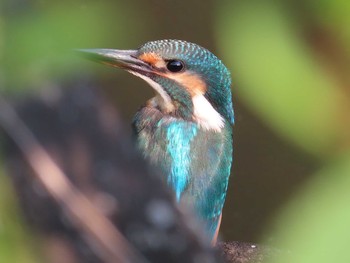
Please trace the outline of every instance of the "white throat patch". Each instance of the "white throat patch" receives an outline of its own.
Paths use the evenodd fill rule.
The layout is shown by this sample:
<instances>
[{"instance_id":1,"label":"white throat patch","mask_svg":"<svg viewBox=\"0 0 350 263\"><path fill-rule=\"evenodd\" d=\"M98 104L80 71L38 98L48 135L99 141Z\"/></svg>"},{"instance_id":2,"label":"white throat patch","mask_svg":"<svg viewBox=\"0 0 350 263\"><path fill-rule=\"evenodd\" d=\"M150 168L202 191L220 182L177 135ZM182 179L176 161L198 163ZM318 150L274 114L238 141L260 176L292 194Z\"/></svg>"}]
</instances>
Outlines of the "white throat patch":
<instances>
[{"instance_id":1,"label":"white throat patch","mask_svg":"<svg viewBox=\"0 0 350 263\"><path fill-rule=\"evenodd\" d=\"M164 112L170 112L174 111L175 107L172 102L171 98L169 96L163 89L160 85L151 79L143 75L136 72L130 71L127 71L134 75L146 81L158 94L158 96L156 96L157 104Z\"/></svg>"},{"instance_id":2,"label":"white throat patch","mask_svg":"<svg viewBox=\"0 0 350 263\"><path fill-rule=\"evenodd\" d=\"M221 131L225 124L224 119L212 106L206 98L202 95L196 95L192 98L194 110L193 116L195 121L203 128L207 130L213 130L219 132Z\"/></svg>"}]
</instances>

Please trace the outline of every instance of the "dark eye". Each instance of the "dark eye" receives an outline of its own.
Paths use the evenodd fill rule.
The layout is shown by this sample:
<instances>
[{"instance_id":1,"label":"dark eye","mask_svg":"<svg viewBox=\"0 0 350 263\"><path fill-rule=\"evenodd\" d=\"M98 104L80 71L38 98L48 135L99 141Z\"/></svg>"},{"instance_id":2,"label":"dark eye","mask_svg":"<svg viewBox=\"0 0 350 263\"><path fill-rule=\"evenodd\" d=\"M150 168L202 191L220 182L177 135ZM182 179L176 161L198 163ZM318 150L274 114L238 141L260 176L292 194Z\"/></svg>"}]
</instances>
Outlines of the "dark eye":
<instances>
[{"instance_id":1,"label":"dark eye","mask_svg":"<svg viewBox=\"0 0 350 263\"><path fill-rule=\"evenodd\" d=\"M178 60L171 60L167 62L167 69L172 72L181 72L179 71L183 70L184 66L183 62Z\"/></svg>"}]
</instances>

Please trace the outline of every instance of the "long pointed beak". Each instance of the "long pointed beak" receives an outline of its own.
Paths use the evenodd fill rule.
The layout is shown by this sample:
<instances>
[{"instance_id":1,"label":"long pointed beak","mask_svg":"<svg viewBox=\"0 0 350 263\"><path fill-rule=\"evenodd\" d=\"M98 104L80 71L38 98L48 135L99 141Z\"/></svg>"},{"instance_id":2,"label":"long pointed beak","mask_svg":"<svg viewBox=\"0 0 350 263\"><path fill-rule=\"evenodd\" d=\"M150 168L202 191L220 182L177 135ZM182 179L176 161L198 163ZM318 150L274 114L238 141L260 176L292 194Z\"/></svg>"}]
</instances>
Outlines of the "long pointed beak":
<instances>
[{"instance_id":1,"label":"long pointed beak","mask_svg":"<svg viewBox=\"0 0 350 263\"><path fill-rule=\"evenodd\" d=\"M77 51L81 53L85 57L91 60L101 63L116 67L122 68L127 70L145 74L151 72L152 70L151 66L138 58L137 54L137 50L125 50L103 49L78 49Z\"/></svg>"}]
</instances>

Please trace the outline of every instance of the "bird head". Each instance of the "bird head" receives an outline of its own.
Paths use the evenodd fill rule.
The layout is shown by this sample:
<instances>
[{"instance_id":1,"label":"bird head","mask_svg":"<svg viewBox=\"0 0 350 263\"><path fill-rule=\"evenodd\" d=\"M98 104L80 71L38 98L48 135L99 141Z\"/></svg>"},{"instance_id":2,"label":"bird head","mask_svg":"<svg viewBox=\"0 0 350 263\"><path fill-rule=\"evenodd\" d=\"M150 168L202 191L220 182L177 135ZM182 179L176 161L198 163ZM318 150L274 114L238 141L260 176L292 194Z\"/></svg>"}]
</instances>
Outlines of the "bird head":
<instances>
[{"instance_id":1,"label":"bird head","mask_svg":"<svg viewBox=\"0 0 350 263\"><path fill-rule=\"evenodd\" d=\"M208 50L195 44L178 40L160 40L146 43L136 50L91 49L85 50L81 50L91 59L116 67L122 68L135 75L145 80L155 90L156 96L148 102L165 114L168 114L174 117L196 122L205 129L219 130L225 125L225 121L231 124L234 122L231 93L231 80L230 73L221 61Z\"/></svg>"}]
</instances>

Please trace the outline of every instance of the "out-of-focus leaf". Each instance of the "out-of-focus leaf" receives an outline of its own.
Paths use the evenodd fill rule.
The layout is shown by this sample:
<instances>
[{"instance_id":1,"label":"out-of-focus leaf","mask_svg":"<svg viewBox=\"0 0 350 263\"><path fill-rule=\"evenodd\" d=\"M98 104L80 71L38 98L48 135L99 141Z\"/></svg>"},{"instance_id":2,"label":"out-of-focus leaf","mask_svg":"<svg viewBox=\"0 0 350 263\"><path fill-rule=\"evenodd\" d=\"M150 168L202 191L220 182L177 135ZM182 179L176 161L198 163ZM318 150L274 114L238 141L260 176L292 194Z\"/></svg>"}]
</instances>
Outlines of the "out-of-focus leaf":
<instances>
[{"instance_id":1,"label":"out-of-focus leaf","mask_svg":"<svg viewBox=\"0 0 350 263\"><path fill-rule=\"evenodd\" d=\"M0 90L4 83L3 82L4 75L3 70L3 48L4 44L3 29L3 20L0 14Z\"/></svg>"},{"instance_id":2,"label":"out-of-focus leaf","mask_svg":"<svg viewBox=\"0 0 350 263\"><path fill-rule=\"evenodd\" d=\"M347 56L350 56L350 15L349 17L350 11L350 1L338 0L331 1L325 0L315 0L311 1L308 1L308 3L316 15L317 13L319 23L327 27L331 27L337 34L338 38L345 42L343 47L347 52Z\"/></svg>"},{"instance_id":3,"label":"out-of-focus leaf","mask_svg":"<svg viewBox=\"0 0 350 263\"><path fill-rule=\"evenodd\" d=\"M242 99L248 104L272 127L280 134L305 150L316 155L322 155L333 151L339 143L340 137L340 127L339 106L343 104L341 91L337 89L336 84L325 70L318 64L313 55L300 38L296 29L296 23L292 21L288 12L275 2L261 1L231 1L221 7L218 18L220 31L218 36L225 60L232 69L234 81L234 88Z\"/></svg>"},{"instance_id":4,"label":"out-of-focus leaf","mask_svg":"<svg viewBox=\"0 0 350 263\"><path fill-rule=\"evenodd\" d=\"M77 57L73 50L77 48L112 48L117 45L121 48L126 47L125 43L129 43L133 36L143 34L141 23L142 16L137 16L137 9L133 9L131 4L125 5L119 3L102 1L86 5L67 2L60 4L55 3L43 5L42 8L37 8L25 13L7 16L5 27L5 38L3 56L3 63L6 86L11 87L29 88L31 86L38 86L42 83L47 83L53 78L75 76L80 72L85 72L81 69L88 64Z\"/></svg>"},{"instance_id":5,"label":"out-of-focus leaf","mask_svg":"<svg viewBox=\"0 0 350 263\"><path fill-rule=\"evenodd\" d=\"M316 174L313 178L300 192L296 194L293 202L289 205L278 219L275 231L279 234L278 241L278 245L287 248L291 251L288 256L284 255L280 258L276 258L273 262L280 262L289 263L289 262L308 263L350 262L350 256L348 247L350 240L350 211L349 207L350 199L349 189L350 181L350 153L334 162L322 171Z\"/></svg>"},{"instance_id":6,"label":"out-of-focus leaf","mask_svg":"<svg viewBox=\"0 0 350 263\"><path fill-rule=\"evenodd\" d=\"M0 170L0 262L24 263L32 263L41 262L41 261L33 248L30 244L34 244L28 234L28 230L24 227L22 215L18 210L12 190L12 186L9 181Z\"/></svg>"}]
</instances>

